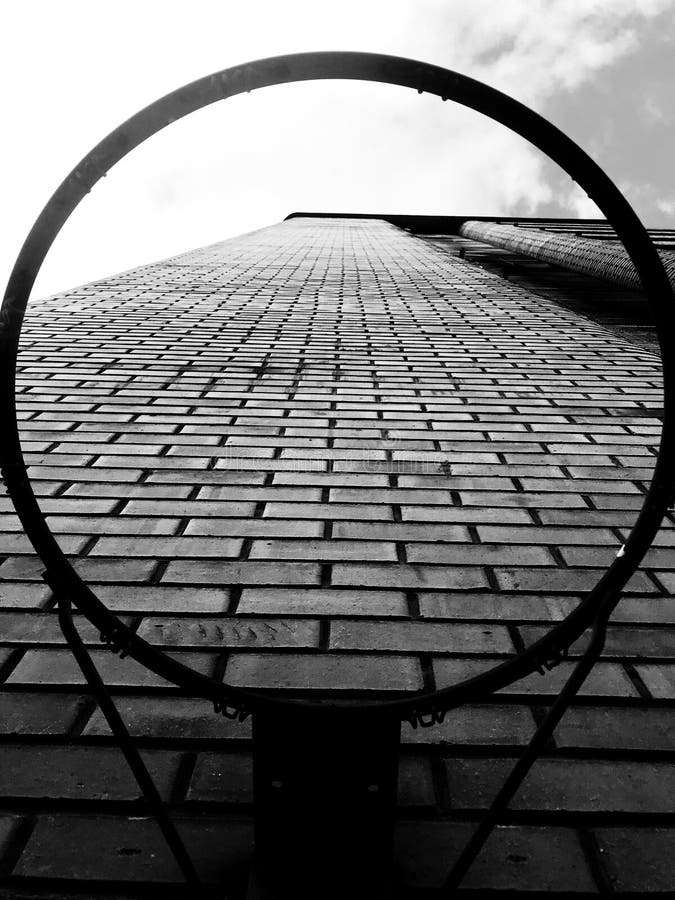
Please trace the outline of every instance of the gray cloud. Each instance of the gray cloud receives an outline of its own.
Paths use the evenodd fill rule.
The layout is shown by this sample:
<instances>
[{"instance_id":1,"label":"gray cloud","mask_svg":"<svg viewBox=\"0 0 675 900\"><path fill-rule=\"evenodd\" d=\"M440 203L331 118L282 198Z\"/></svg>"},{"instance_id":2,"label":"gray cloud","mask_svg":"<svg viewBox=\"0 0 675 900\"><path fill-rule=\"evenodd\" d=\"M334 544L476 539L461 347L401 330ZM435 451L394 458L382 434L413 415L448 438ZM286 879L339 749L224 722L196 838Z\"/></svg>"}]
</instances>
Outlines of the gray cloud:
<instances>
[{"instance_id":1,"label":"gray cloud","mask_svg":"<svg viewBox=\"0 0 675 900\"><path fill-rule=\"evenodd\" d=\"M673 164L675 147L675 10L671 7L643 29L631 52L613 64L601 70L577 92L561 92L548 99L544 111L547 116L590 152L622 189L648 226L675 227L675 178ZM579 208L579 198L573 197L566 183L548 166L545 177L552 189L552 199L538 207L543 215L562 215Z\"/></svg>"},{"instance_id":2,"label":"gray cloud","mask_svg":"<svg viewBox=\"0 0 675 900\"><path fill-rule=\"evenodd\" d=\"M120 121L163 93L206 73L261 56L315 49L367 50L414 57L466 72L522 99L561 125L596 155L651 220L672 221L672 110L673 56L665 37L672 32L673 2L620 0L445 0L344 0L339 4L293 0L239 4L192 0L190 7L174 0L119 1L111 14L80 0L25 0L2 8L7 43L0 62L7 130L13 139L3 142L0 187L5 212L0 219L0 269L4 276L41 205L79 157ZM173 125L119 164L82 204L57 240L37 286L44 294L270 223L298 208L436 213L515 214L585 212L587 205L537 152L496 125L450 103L388 86L336 82L278 87L233 99Z\"/></svg>"}]
</instances>

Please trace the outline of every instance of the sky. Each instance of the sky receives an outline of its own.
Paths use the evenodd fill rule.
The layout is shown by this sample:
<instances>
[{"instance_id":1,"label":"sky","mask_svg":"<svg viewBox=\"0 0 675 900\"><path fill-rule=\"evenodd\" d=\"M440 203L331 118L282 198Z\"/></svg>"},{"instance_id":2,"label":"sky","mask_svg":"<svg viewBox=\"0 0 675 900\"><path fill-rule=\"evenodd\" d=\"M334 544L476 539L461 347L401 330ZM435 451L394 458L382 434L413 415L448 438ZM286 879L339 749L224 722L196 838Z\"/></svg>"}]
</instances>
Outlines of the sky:
<instances>
[{"instance_id":1,"label":"sky","mask_svg":"<svg viewBox=\"0 0 675 900\"><path fill-rule=\"evenodd\" d=\"M6 0L0 6L0 65L4 138L0 144L0 278L4 285L28 230L53 191L82 156L107 133L146 104L189 81L227 67L271 55L318 50L356 50L406 56L452 69L479 79L528 104L576 140L612 176L647 226L675 227L675 0L282 0L117 0L113 5L95 0ZM598 212L572 181L524 141L476 113L405 88L359 82L333 81L277 86L223 101L168 127L120 162L85 198L57 238L39 276L33 296L45 295L279 221L294 210L436 214L592 216Z\"/></svg>"}]
</instances>

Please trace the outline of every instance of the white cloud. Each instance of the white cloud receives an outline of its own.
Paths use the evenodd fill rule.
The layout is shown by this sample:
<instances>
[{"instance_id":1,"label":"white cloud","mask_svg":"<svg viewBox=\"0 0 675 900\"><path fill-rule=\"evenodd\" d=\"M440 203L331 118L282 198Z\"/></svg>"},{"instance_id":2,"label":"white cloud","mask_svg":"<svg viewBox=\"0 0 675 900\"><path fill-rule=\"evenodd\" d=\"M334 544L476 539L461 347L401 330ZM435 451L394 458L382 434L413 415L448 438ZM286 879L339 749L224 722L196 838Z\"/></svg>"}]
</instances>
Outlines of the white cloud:
<instances>
[{"instance_id":1,"label":"white cloud","mask_svg":"<svg viewBox=\"0 0 675 900\"><path fill-rule=\"evenodd\" d=\"M579 91L586 80L640 45L640 23L666 8L666 0L586 0L474 0L471 4L433 0L343 0L339 3L289 2L224 3L215 1L120 0L112 7L71 0L56 3L26 0L21 4L4 5L0 14L6 42L0 61L5 118L7 128L0 174L4 211L0 241L0 273L4 277L40 207L75 162L112 127L156 97L203 74L250 59L281 53L322 49L364 50L409 56L453 68L483 79L541 110L556 91ZM263 225L299 208L444 213L527 212L551 197L539 154L504 130L448 103L393 87L350 83L288 85L236 98L176 124L119 164L82 204L51 252L37 290L47 292Z\"/></svg>"},{"instance_id":2,"label":"white cloud","mask_svg":"<svg viewBox=\"0 0 675 900\"><path fill-rule=\"evenodd\" d=\"M571 192L563 202L569 208L571 216L582 218L591 218L602 217L602 214L596 204L584 193L579 189Z\"/></svg>"},{"instance_id":3,"label":"white cloud","mask_svg":"<svg viewBox=\"0 0 675 900\"><path fill-rule=\"evenodd\" d=\"M656 201L656 205L660 211L668 215L675 215L675 198L671 199L660 199Z\"/></svg>"}]
</instances>

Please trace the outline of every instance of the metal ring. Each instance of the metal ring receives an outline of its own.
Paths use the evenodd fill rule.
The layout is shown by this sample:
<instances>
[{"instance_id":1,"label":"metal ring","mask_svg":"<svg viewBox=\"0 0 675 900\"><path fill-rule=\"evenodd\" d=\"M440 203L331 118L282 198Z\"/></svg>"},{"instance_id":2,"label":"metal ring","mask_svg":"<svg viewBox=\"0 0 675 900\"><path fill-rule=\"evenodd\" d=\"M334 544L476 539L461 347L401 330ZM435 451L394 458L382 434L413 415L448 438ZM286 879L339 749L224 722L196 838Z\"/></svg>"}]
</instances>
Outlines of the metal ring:
<instances>
[{"instance_id":1,"label":"metal ring","mask_svg":"<svg viewBox=\"0 0 675 900\"><path fill-rule=\"evenodd\" d=\"M673 496L673 479L669 469L675 459L675 433L668 401L674 389L675 295L651 239L625 198L594 161L561 131L524 105L491 87L452 71L404 58L368 53L330 52L298 54L268 58L218 72L176 90L137 113L105 138L78 164L53 195L31 229L14 265L0 313L0 420L3 425L0 446L2 474L27 535L46 566L45 578L55 591L64 591L102 633L115 636L116 645L149 669L177 685L242 713L294 705L331 713L348 706L351 716L380 714L413 720L483 698L555 659L600 616L608 616L651 543ZM499 122L544 152L582 187L611 223L636 267L652 309L662 350L665 412L658 458L648 493L623 551L572 613L527 650L480 675L441 690L393 700L369 701L356 705L339 699L326 703L277 697L270 693L229 686L190 669L135 635L103 604L77 574L52 535L28 479L18 431L15 401L15 369L21 325L34 280L57 233L86 193L116 162L164 126L218 100L267 86L320 79L364 80L408 87L460 103Z\"/></svg>"}]
</instances>

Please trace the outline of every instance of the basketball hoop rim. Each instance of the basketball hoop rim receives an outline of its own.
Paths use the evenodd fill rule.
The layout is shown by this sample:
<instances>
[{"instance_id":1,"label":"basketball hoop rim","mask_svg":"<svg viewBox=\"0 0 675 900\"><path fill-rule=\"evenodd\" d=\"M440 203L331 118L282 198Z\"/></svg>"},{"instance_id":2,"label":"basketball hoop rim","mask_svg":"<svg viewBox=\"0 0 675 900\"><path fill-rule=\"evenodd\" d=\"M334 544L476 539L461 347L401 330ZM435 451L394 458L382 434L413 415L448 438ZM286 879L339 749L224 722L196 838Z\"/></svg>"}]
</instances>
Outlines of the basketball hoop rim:
<instances>
[{"instance_id":1,"label":"basketball hoop rim","mask_svg":"<svg viewBox=\"0 0 675 900\"><path fill-rule=\"evenodd\" d=\"M624 196L602 170L577 144L537 113L494 88L454 71L410 59L379 54L337 51L286 55L258 60L216 72L173 91L136 113L95 146L68 175L39 214L13 266L0 313L0 424L0 463L3 477L23 527L46 568L43 577L57 595L62 592L100 631L104 642L186 691L210 699L221 712L240 718L257 711L310 708L332 714L343 708L351 715L383 715L412 720L441 713L467 702L477 702L536 670L557 664L581 633L615 608L623 589L645 555L674 496L672 467L675 460L675 434L668 399L673 396L675 373L675 294L651 238ZM139 637L102 603L91 588L82 581L54 538L39 505L26 470L16 414L15 378L19 340L25 311L36 276L58 232L86 194L120 159L167 125L217 101L263 87L296 82L330 79L367 81L403 86L461 104L494 120L531 143L569 174L597 205L622 242L641 279L656 324L663 367L664 416L658 455L651 483L635 523L621 551L597 583L568 616L528 649L479 675L433 692L420 692L394 699L355 701L338 698L325 701L280 697L268 692L224 684L189 668Z\"/></svg>"}]
</instances>

